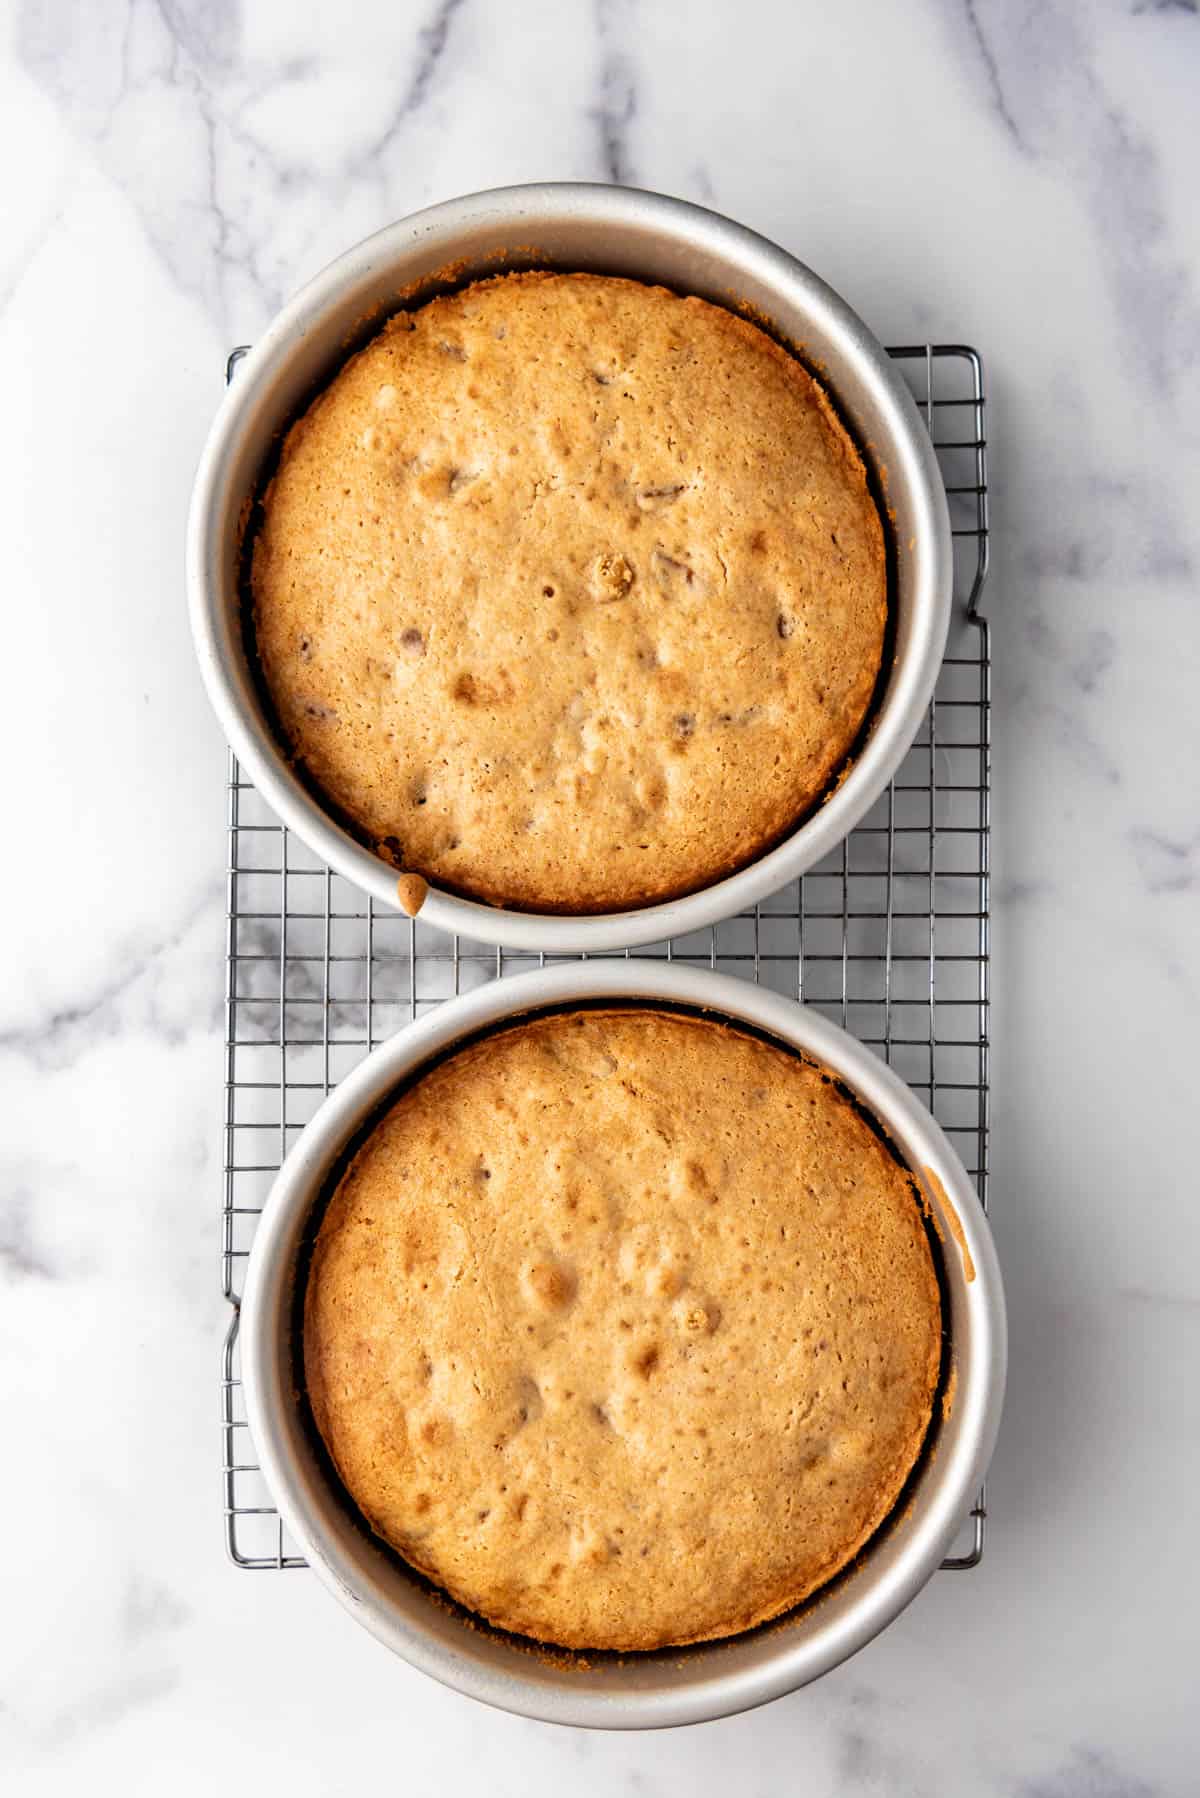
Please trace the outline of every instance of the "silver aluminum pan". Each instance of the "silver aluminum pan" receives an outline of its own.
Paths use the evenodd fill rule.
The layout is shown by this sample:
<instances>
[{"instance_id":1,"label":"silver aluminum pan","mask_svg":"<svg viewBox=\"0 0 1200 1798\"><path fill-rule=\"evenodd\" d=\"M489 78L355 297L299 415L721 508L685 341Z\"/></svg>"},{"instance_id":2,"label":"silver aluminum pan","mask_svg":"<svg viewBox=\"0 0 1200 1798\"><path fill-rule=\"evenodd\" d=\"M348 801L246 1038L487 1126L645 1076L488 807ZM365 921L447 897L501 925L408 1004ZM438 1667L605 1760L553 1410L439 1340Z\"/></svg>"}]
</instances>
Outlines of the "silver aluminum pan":
<instances>
[{"instance_id":1,"label":"silver aluminum pan","mask_svg":"<svg viewBox=\"0 0 1200 1798\"><path fill-rule=\"evenodd\" d=\"M828 385L886 494L895 559L895 654L870 734L842 783L809 818L749 866L681 899L605 916L551 916L500 910L433 889L425 901L422 918L445 930L510 948L558 953L630 947L695 930L752 906L809 868L844 837L884 789L910 745L932 693L946 643L951 603L952 543L944 489L928 435L906 386L866 326L826 284L792 256L735 222L677 199L613 186L555 183L496 190L447 202L388 227L341 256L289 302L247 356L216 417L197 473L189 525L188 574L192 626L200 667L214 708L243 768L278 815L320 858L387 907L396 906L396 872L333 819L296 775L266 719L247 658L238 587L239 544L247 505L287 424L390 309L443 283L530 265L595 270L658 282L732 306L743 303L801 352Z\"/></svg>"},{"instance_id":2,"label":"silver aluminum pan","mask_svg":"<svg viewBox=\"0 0 1200 1798\"><path fill-rule=\"evenodd\" d=\"M998 1428L1005 1376L1006 1318L1000 1274L987 1222L960 1161L925 1107L877 1057L819 1014L756 986L678 963L619 959L561 965L492 982L444 1004L376 1049L329 1097L298 1139L272 1189L252 1248L241 1318L241 1361L248 1420L266 1482L290 1531L322 1581L370 1631L414 1665L459 1691L502 1708L549 1721L613 1729L667 1726L708 1719L749 1708L807 1683L850 1656L892 1620L938 1568L983 1478ZM294 1307L306 1229L345 1148L399 1085L430 1059L469 1036L540 1008L599 999L655 1001L697 1007L751 1025L800 1050L840 1076L881 1124L923 1188L941 1239L953 1392L948 1414L939 1406L932 1442L902 1507L850 1570L792 1618L725 1642L627 1657L542 1657L431 1597L427 1588L358 1523L318 1457L295 1379Z\"/></svg>"}]
</instances>

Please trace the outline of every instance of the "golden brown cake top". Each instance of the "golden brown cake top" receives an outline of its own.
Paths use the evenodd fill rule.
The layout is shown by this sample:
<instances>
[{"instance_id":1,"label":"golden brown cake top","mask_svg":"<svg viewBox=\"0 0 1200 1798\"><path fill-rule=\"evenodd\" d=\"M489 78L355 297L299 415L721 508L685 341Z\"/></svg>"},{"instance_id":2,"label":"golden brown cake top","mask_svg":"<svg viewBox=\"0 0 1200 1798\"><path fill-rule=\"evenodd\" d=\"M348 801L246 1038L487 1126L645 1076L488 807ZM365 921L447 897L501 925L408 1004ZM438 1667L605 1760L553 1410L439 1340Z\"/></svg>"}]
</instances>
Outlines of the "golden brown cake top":
<instances>
[{"instance_id":1,"label":"golden brown cake top","mask_svg":"<svg viewBox=\"0 0 1200 1798\"><path fill-rule=\"evenodd\" d=\"M663 1011L561 1013L532 1020L470 1046L416 1081L369 1136L332 1199L319 1233L306 1293L303 1360L315 1419L347 1488L371 1523L413 1565L494 1624L570 1648L644 1649L731 1634L787 1610L843 1568L889 1514L927 1432L940 1361L940 1302L930 1249L911 1181L849 1101L799 1057L726 1025Z\"/></svg>"},{"instance_id":2,"label":"golden brown cake top","mask_svg":"<svg viewBox=\"0 0 1200 1798\"><path fill-rule=\"evenodd\" d=\"M288 436L253 546L252 582L258 655L284 735L310 776L378 849L435 884L507 906L560 912L620 909L695 889L747 862L779 838L829 787L863 723L881 661L887 598L882 530L859 457L818 384L761 330L709 303L616 278L536 273L487 281L398 316L346 366Z\"/></svg>"}]
</instances>

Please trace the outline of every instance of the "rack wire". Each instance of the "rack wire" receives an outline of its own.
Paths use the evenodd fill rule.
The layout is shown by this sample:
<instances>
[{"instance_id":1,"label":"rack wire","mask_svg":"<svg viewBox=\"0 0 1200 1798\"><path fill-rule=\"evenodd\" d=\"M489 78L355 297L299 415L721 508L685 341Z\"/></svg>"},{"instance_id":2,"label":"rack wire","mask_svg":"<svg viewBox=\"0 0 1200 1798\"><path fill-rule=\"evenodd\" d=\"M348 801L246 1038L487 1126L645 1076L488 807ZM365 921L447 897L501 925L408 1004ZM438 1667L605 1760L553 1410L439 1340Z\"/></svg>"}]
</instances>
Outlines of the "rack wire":
<instances>
[{"instance_id":1,"label":"rack wire","mask_svg":"<svg viewBox=\"0 0 1200 1798\"><path fill-rule=\"evenodd\" d=\"M911 386L936 447L949 501L955 553L955 608L947 654L924 726L891 785L847 840L809 873L752 911L636 953L698 964L759 982L818 1008L879 1052L924 1099L960 1153L986 1208L989 1170L989 1039L990 635L980 604L988 568L989 537L984 377L980 356L965 345L895 347L889 352ZM545 962L546 957L491 948L380 908L320 862L273 816L230 754L228 773L228 871L222 1276L231 1315L222 1356L223 1513L228 1553L237 1566L254 1569L304 1567L262 1480L243 1409L237 1345L241 1281L261 1209L277 1168L324 1097L375 1044L451 995ZM983 1556L987 1512L981 1490L946 1569L974 1568Z\"/></svg>"}]
</instances>

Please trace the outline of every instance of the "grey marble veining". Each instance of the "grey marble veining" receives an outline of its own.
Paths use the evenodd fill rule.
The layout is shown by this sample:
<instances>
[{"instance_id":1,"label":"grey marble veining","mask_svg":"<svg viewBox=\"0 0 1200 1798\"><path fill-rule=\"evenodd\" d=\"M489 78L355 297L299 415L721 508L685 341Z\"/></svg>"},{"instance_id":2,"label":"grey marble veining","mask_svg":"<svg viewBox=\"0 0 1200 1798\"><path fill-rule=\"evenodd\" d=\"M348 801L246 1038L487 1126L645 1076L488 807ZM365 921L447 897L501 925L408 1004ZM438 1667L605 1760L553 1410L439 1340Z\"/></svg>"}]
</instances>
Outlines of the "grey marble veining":
<instances>
[{"instance_id":1,"label":"grey marble veining","mask_svg":"<svg viewBox=\"0 0 1200 1798\"><path fill-rule=\"evenodd\" d=\"M630 0L428 0L303 9L275 0L119 0L91 7L24 0L0 56L0 137L6 173L0 304L7 403L0 452L5 511L9 851L0 1019L0 1357L9 1459L0 1604L0 1766L19 1793L339 1792L400 1779L409 1791L950 1795L1004 1798L1147 1798L1198 1790L1200 1607L1191 1513L1200 1470L1200 1226L1192 1126L1200 1021L1200 604L1200 216L1195 205L1200 18L1194 3L920 0L912 7ZM224 753L194 673L183 605L181 539L190 480L231 344L255 336L285 296L353 239L451 193L545 176L638 182L712 204L779 239L833 280L886 340L967 339L983 349L990 375L995 637L994 1216L1012 1301L1013 1364L986 1562L975 1576L937 1578L894 1629L822 1684L751 1716L664 1737L616 1739L555 1731L475 1709L388 1658L303 1577L240 1576L221 1561L216 1409Z\"/></svg>"}]
</instances>

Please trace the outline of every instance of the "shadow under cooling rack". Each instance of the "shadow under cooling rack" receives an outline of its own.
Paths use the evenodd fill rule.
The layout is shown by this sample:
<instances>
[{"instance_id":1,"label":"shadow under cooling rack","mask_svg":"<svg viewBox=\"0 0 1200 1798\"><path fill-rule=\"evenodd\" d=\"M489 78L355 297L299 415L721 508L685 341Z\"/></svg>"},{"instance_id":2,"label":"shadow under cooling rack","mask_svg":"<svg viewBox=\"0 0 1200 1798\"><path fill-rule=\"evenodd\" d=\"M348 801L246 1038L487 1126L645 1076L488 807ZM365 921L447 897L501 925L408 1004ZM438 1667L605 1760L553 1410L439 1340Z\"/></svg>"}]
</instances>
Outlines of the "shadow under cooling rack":
<instances>
[{"instance_id":1,"label":"shadow under cooling rack","mask_svg":"<svg viewBox=\"0 0 1200 1798\"><path fill-rule=\"evenodd\" d=\"M846 841L814 869L751 912L637 952L738 974L816 1007L880 1053L925 1101L957 1149L987 1207L989 1143L989 935L990 639L979 604L988 566L986 409L981 361L969 347L942 345L892 349L929 427L945 482L954 534L956 603L947 654L924 726L890 787ZM237 1565L253 1568L303 1566L262 1482L242 1407L237 1347L238 1311L244 1268L264 1200L282 1160L324 1097L377 1042L454 994L556 958L500 951L381 909L325 866L277 821L230 756L222 1288L232 1307L222 1373L224 1507L228 1550ZM983 1552L986 1510L982 1491L947 1567L974 1567Z\"/></svg>"}]
</instances>

